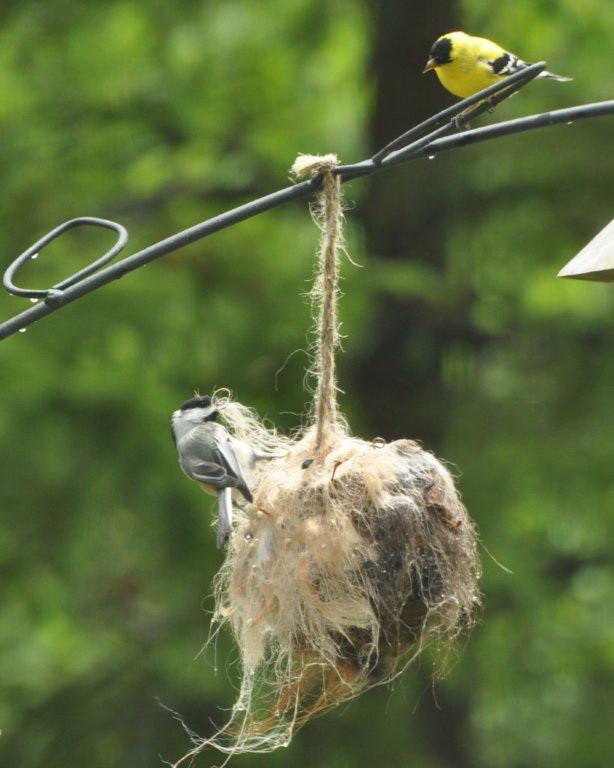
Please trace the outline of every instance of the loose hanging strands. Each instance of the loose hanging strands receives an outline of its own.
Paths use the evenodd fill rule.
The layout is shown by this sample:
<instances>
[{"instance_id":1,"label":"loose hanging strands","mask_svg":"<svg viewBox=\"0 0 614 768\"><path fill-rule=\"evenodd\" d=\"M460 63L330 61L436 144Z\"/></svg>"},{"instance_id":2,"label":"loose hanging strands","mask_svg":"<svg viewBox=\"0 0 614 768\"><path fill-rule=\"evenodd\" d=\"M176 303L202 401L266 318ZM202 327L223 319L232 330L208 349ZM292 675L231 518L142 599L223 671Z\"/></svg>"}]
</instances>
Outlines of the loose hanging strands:
<instances>
[{"instance_id":1,"label":"loose hanging strands","mask_svg":"<svg viewBox=\"0 0 614 768\"><path fill-rule=\"evenodd\" d=\"M337 305L339 296L339 253L344 245L342 225L343 215L340 177L332 172L340 163L335 154L317 156L300 154L292 167L292 171L298 180L317 173L322 174L322 185L317 197L314 218L322 232L318 255L317 273L310 295L317 316L314 370L317 386L314 401L315 433L315 450L319 454L332 444L338 423L336 374L335 369L335 354L340 342Z\"/></svg>"},{"instance_id":2,"label":"loose hanging strands","mask_svg":"<svg viewBox=\"0 0 614 768\"><path fill-rule=\"evenodd\" d=\"M215 580L215 622L230 624L241 656L241 686L228 723L209 739L199 739L188 729L194 748L175 765L185 764L209 745L230 756L246 752L267 752L289 744L295 731L315 716L361 694L370 687L393 680L431 641L445 652L460 633L471 630L480 601L478 560L475 530L444 465L412 440L365 440L352 436L336 402L335 352L339 343L338 315L339 254L343 246L343 215L335 155L299 157L293 168L295 176L319 180L320 192L314 217L322 231L312 294L316 340L313 367L316 382L310 424L294 441L264 426L253 412L221 393L213 395L221 417L231 434L283 457L260 464L250 479L254 501L235 508L236 523L227 548L226 559Z\"/></svg>"}]
</instances>

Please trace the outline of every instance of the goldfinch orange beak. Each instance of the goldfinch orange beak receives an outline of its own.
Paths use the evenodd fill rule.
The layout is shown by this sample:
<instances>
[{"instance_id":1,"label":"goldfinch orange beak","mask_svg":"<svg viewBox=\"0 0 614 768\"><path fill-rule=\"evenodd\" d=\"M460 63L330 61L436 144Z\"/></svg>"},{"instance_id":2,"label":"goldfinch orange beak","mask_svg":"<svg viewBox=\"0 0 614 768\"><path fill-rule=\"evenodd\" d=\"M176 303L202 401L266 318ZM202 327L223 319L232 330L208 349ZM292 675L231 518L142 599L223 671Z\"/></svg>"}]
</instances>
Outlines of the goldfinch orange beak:
<instances>
[{"instance_id":1,"label":"goldfinch orange beak","mask_svg":"<svg viewBox=\"0 0 614 768\"><path fill-rule=\"evenodd\" d=\"M434 58L429 58L422 72L423 73L425 73L435 68L436 68L437 64Z\"/></svg>"}]
</instances>

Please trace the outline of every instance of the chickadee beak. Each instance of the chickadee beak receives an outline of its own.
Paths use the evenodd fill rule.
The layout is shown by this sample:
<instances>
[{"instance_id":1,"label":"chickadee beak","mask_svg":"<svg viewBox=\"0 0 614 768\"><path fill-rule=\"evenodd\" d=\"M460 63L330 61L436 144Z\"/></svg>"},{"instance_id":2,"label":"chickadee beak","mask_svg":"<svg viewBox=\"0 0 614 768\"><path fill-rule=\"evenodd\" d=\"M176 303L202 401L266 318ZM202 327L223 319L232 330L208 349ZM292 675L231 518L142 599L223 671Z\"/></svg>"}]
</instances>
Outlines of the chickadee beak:
<instances>
[{"instance_id":1,"label":"chickadee beak","mask_svg":"<svg viewBox=\"0 0 614 768\"><path fill-rule=\"evenodd\" d=\"M425 73L435 68L436 68L437 64L434 58L429 58L426 63L425 67L421 73Z\"/></svg>"}]
</instances>

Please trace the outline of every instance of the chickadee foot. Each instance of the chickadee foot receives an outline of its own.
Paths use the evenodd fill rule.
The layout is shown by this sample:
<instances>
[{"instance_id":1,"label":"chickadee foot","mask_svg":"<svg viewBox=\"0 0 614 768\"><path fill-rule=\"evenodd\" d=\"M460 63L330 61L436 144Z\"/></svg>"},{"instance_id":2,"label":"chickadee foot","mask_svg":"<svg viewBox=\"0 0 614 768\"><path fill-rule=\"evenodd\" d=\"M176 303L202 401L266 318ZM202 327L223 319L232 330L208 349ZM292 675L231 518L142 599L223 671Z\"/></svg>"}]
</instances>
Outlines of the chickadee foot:
<instances>
[{"instance_id":1,"label":"chickadee foot","mask_svg":"<svg viewBox=\"0 0 614 768\"><path fill-rule=\"evenodd\" d=\"M216 537L216 545L218 550L222 549L227 546L228 542L230 538L230 530L218 530Z\"/></svg>"}]
</instances>

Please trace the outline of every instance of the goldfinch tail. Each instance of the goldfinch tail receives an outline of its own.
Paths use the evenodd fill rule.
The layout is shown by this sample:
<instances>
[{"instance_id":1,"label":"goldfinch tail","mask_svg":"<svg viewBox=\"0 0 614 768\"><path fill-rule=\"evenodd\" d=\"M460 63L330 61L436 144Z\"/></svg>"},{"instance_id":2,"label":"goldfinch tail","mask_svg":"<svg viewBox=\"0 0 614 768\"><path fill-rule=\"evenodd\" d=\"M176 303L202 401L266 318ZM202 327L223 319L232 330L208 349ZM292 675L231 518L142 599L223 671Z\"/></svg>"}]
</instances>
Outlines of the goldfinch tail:
<instances>
[{"instance_id":1,"label":"goldfinch tail","mask_svg":"<svg viewBox=\"0 0 614 768\"><path fill-rule=\"evenodd\" d=\"M540 72L539 78L546 78L553 79L560 82L569 82L574 79L569 77L559 75L548 71Z\"/></svg>"}]
</instances>

